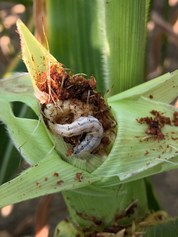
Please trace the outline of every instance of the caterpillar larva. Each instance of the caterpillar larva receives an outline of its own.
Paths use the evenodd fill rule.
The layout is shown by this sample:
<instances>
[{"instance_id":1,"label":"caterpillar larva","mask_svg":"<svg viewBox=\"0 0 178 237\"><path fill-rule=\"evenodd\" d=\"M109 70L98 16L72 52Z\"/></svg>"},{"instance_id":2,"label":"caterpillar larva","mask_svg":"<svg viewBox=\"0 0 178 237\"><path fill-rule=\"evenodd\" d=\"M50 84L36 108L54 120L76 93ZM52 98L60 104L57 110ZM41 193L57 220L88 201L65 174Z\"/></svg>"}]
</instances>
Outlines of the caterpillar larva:
<instances>
[{"instance_id":1,"label":"caterpillar larva","mask_svg":"<svg viewBox=\"0 0 178 237\"><path fill-rule=\"evenodd\" d=\"M80 156L82 152L87 151L87 152L91 152L100 144L103 134L103 128L101 123L97 119L92 116L89 115L88 117L79 117L81 118L75 120L74 122L70 124L66 124L62 125L60 124L55 124L53 128L55 132L61 135L66 137L70 137L82 134L82 133L87 132L87 134L85 138L78 146L74 147L74 152L73 156L75 157L79 157Z\"/></svg>"},{"instance_id":2,"label":"caterpillar larva","mask_svg":"<svg viewBox=\"0 0 178 237\"><path fill-rule=\"evenodd\" d=\"M43 72L40 76L37 86L41 94L37 97L41 104L41 110L47 127L50 131L52 140L55 142L57 151L67 157L71 155L82 158L82 156L85 151L89 153L94 152L95 155L102 158L108 155L112 147L116 134L114 130L116 126L116 124L109 107L106 102L106 98L102 98L101 93L93 90L96 88L96 81L93 76L88 80L80 75L72 75L71 73L67 73L61 65L57 64L53 64L50 68L51 87L50 91L46 79L49 73ZM58 138L57 133L63 136L63 141ZM64 147L60 150L60 145ZM47 97L47 99L45 95L51 95Z\"/></svg>"}]
</instances>

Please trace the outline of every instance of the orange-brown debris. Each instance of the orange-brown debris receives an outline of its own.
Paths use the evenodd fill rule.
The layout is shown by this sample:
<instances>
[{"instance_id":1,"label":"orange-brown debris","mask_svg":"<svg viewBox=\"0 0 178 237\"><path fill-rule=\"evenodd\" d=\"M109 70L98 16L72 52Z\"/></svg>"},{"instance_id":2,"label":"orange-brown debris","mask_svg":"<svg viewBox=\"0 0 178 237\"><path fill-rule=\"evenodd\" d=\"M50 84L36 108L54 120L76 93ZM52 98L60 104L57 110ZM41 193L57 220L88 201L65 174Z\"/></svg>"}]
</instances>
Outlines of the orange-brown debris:
<instances>
[{"instance_id":1,"label":"orange-brown debris","mask_svg":"<svg viewBox=\"0 0 178 237\"><path fill-rule=\"evenodd\" d=\"M113 124L114 119L110 113L110 107L107 106L104 99L102 97L100 92L93 91L96 89L96 81L93 76L87 80L83 76L79 75L71 75L71 72L67 73L64 69L57 64L50 66L50 83L47 77L47 72L43 72L39 77L39 81L37 82L37 86L39 90L46 93L50 95L49 100L45 103L54 103L60 100L64 101L67 100L71 100L74 104L80 102L87 104L92 104L94 110L92 115L99 120L103 127L104 132L114 127ZM64 141L73 145L73 146L77 146L85 137L86 135L85 132L82 136L64 137ZM56 123L60 124L71 123L72 123L74 117L72 113L67 115L67 119L62 116L57 118ZM103 137L102 141L103 145L108 145L110 142L109 138L105 138ZM71 155L71 150L69 150L66 155L68 156ZM49 83L51 88L49 92ZM46 107L43 105L43 109Z\"/></svg>"},{"instance_id":2,"label":"orange-brown debris","mask_svg":"<svg viewBox=\"0 0 178 237\"><path fill-rule=\"evenodd\" d=\"M76 177L75 180L78 180L80 183L82 181L83 177L82 173L76 173Z\"/></svg>"},{"instance_id":3,"label":"orange-brown debris","mask_svg":"<svg viewBox=\"0 0 178 237\"><path fill-rule=\"evenodd\" d=\"M73 149L71 148L70 147L67 151L66 157L67 156L69 156L73 154Z\"/></svg>"},{"instance_id":4,"label":"orange-brown debris","mask_svg":"<svg viewBox=\"0 0 178 237\"><path fill-rule=\"evenodd\" d=\"M173 120L172 121L174 124L174 126L178 126L178 112L176 112L178 111L174 112L173 116Z\"/></svg>"},{"instance_id":5,"label":"orange-brown debris","mask_svg":"<svg viewBox=\"0 0 178 237\"><path fill-rule=\"evenodd\" d=\"M152 135L156 138L154 139L163 140L165 135L162 132L162 128L163 128L165 124L171 125L171 121L169 117L167 117L163 116L163 113L161 113L155 110L152 110L150 113L155 116L154 118L150 117L139 118L141 119L138 120L137 118L137 122L139 122L141 124L145 123L148 124L148 128L145 133L148 135Z\"/></svg>"},{"instance_id":6,"label":"orange-brown debris","mask_svg":"<svg viewBox=\"0 0 178 237\"><path fill-rule=\"evenodd\" d=\"M70 74L66 73L64 69L63 68L59 68L57 64L50 67L50 79L52 95L53 99L52 100L48 102L52 102L57 99L64 100L72 98L72 99L77 98L77 99L87 101L88 93L89 90L90 92L90 101L88 102L93 103L96 99L91 96L94 94L92 90L96 88L96 82L93 76L88 80L87 80L83 77L79 75L76 75L70 76ZM49 90L47 80L47 72L45 72L40 75L40 79L37 83L37 88L38 86L39 90L45 92L49 94Z\"/></svg>"},{"instance_id":7,"label":"orange-brown debris","mask_svg":"<svg viewBox=\"0 0 178 237\"><path fill-rule=\"evenodd\" d=\"M52 176L57 177L59 176L59 174L55 172Z\"/></svg>"},{"instance_id":8,"label":"orange-brown debris","mask_svg":"<svg viewBox=\"0 0 178 237\"><path fill-rule=\"evenodd\" d=\"M57 185L60 185L65 182L62 180L58 181L57 180Z\"/></svg>"},{"instance_id":9,"label":"orange-brown debris","mask_svg":"<svg viewBox=\"0 0 178 237\"><path fill-rule=\"evenodd\" d=\"M41 185L41 184L37 182L36 181L36 184L40 189Z\"/></svg>"}]
</instances>

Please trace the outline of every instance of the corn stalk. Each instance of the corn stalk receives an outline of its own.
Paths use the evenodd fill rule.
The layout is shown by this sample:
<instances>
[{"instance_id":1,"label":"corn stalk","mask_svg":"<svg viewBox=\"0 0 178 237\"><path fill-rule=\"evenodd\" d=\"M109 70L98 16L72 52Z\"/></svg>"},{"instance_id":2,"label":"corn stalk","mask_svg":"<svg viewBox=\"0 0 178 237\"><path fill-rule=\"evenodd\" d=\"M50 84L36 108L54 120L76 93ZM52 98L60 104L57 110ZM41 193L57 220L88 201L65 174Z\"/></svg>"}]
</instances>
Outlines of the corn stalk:
<instances>
[{"instance_id":1,"label":"corn stalk","mask_svg":"<svg viewBox=\"0 0 178 237\"><path fill-rule=\"evenodd\" d=\"M148 7L149 1L87 1L57 1L54 5L50 1L46 1L48 10L46 14L48 38L50 43L50 52L68 67L73 69L76 72L83 72L89 75L94 75L97 81L97 90L103 94L114 85L110 93L113 95L144 82L144 58L146 34L146 26ZM97 187L93 195L93 187L88 187L87 191L81 189L75 192L67 191L62 193L64 197L72 218L78 222L81 226L87 226L93 224L92 219L104 223L104 226L110 226L114 220L114 216L120 215L125 212L123 218L118 218L120 224L127 224L136 219L144 217L148 212L146 192L143 179L137 181L121 185L112 186L112 195L110 194L111 188L103 187L100 191ZM135 199L137 208L130 206L133 212L132 216L126 211L129 206ZM55 15L59 15L59 20L56 25ZM143 192L136 191L139 186ZM62 29L66 29L64 35ZM55 27L48 26L55 24Z\"/></svg>"}]
</instances>

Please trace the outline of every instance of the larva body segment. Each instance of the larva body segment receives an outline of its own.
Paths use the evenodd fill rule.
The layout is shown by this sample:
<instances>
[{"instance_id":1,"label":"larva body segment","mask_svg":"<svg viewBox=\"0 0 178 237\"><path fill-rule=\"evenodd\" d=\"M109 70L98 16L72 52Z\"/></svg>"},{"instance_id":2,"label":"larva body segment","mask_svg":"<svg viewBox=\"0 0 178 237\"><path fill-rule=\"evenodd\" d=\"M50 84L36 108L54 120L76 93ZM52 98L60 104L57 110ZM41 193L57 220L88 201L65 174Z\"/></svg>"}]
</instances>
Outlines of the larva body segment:
<instances>
[{"instance_id":1,"label":"larva body segment","mask_svg":"<svg viewBox=\"0 0 178 237\"><path fill-rule=\"evenodd\" d=\"M56 104L50 103L48 103L45 108L44 110L45 116L48 119L52 122L54 123L60 118L64 117L69 118L69 114L73 114L74 121L81 117L87 116L90 115L91 111L93 111L94 107L92 104L88 105L83 103L83 102L76 99L77 100L73 101L69 99L69 100L62 101L60 100L55 103ZM66 123L67 119L66 121L62 120L60 120L60 124Z\"/></svg>"},{"instance_id":2,"label":"larva body segment","mask_svg":"<svg viewBox=\"0 0 178 237\"><path fill-rule=\"evenodd\" d=\"M80 156L82 152L87 151L87 152L91 152L100 144L103 134L103 128L101 123L97 119L92 116L87 116L89 117L81 117L70 124L60 125L62 124L55 124L53 128L55 132L63 136L68 137L76 136L86 132L87 134L85 138L78 146L74 147L74 152L73 156L75 157L79 157Z\"/></svg>"}]
</instances>

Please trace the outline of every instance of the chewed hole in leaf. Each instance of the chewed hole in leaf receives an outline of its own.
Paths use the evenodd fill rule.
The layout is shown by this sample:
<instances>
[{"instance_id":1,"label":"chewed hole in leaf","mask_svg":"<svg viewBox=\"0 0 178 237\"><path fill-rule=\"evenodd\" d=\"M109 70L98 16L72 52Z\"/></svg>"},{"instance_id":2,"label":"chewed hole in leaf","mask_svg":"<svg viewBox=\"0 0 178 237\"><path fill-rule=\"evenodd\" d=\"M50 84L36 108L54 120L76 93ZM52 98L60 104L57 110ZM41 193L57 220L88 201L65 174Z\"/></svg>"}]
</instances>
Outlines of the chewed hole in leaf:
<instances>
[{"instance_id":1,"label":"chewed hole in leaf","mask_svg":"<svg viewBox=\"0 0 178 237\"><path fill-rule=\"evenodd\" d=\"M38 118L36 114L34 112L29 106L24 103L20 102L12 102L11 105L12 110L14 114L16 117L20 117L32 119L37 119L38 121Z\"/></svg>"}]
</instances>

